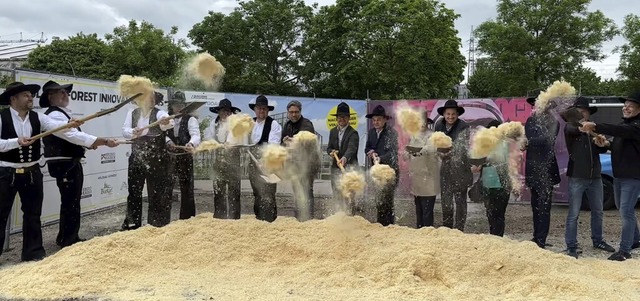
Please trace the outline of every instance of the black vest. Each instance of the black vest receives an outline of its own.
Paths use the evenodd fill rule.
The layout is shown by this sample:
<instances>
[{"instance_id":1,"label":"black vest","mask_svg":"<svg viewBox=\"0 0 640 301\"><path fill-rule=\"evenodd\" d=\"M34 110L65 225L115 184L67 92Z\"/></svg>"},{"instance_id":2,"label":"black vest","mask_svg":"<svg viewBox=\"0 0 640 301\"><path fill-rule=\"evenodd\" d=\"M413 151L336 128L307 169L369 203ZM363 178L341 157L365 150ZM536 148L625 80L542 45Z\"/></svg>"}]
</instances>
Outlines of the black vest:
<instances>
[{"instance_id":1,"label":"black vest","mask_svg":"<svg viewBox=\"0 0 640 301\"><path fill-rule=\"evenodd\" d=\"M20 147L11 150L7 152L0 152L0 161L15 163L37 162L41 156L41 141L37 140L32 144L28 146ZM18 137L13 124L12 115L8 108L0 112L0 117L2 120L2 130L0 134L1 139L7 139L18 138ZM41 125L38 114L32 111L29 111L29 119L32 130L32 136L34 136L41 133Z\"/></svg>"},{"instance_id":2,"label":"black vest","mask_svg":"<svg viewBox=\"0 0 640 301\"><path fill-rule=\"evenodd\" d=\"M85 157L85 148L79 145L74 144L53 135L48 136L43 138L44 144L44 153L45 157L64 157L81 158ZM47 115L54 111L58 111L65 115L68 119L72 118L62 109L56 106L52 106L44 113ZM80 128L77 129L80 131Z\"/></svg>"},{"instance_id":3,"label":"black vest","mask_svg":"<svg viewBox=\"0 0 640 301\"><path fill-rule=\"evenodd\" d=\"M149 155L155 155L153 154L161 155L166 148L166 142L165 140L166 136L166 132L162 131L158 125L148 129L147 135L134 139L134 142L132 146L132 150L134 153L139 152L149 152ZM132 128L136 128L140 117L140 108L136 108L132 113ZM150 113L149 120L149 124L157 121L157 114L160 110L154 107Z\"/></svg>"},{"instance_id":4,"label":"black vest","mask_svg":"<svg viewBox=\"0 0 640 301\"><path fill-rule=\"evenodd\" d=\"M267 116L263 129L260 140L255 144L260 145L264 143L267 143L269 139L269 135L271 130L272 123L274 119L269 116ZM256 119L258 118L254 117L254 121L258 120Z\"/></svg>"},{"instance_id":5,"label":"black vest","mask_svg":"<svg viewBox=\"0 0 640 301\"><path fill-rule=\"evenodd\" d=\"M175 144L181 146L185 146L191 139L190 133L189 132L188 123L190 119L193 116L183 116L179 124L178 135L176 138L173 128L167 131L167 135L174 143Z\"/></svg>"}]
</instances>

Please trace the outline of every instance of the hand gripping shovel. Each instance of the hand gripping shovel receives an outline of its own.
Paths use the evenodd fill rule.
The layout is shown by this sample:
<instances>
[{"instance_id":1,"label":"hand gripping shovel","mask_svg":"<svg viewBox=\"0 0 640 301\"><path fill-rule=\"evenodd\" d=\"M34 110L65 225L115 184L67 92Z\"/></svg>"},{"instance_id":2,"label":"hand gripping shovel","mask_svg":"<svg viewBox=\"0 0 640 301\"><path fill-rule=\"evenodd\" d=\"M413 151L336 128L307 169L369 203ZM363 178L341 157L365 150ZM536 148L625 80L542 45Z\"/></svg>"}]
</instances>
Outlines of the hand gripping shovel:
<instances>
[{"instance_id":1,"label":"hand gripping shovel","mask_svg":"<svg viewBox=\"0 0 640 301\"><path fill-rule=\"evenodd\" d=\"M80 122L85 122L89 120L109 114L114 112L118 110L135 99L144 93L138 93L117 105L111 108L97 112L83 118L79 119ZM37 140L63 130L73 127L71 123L37 135L29 138L29 140Z\"/></svg>"},{"instance_id":2,"label":"hand gripping shovel","mask_svg":"<svg viewBox=\"0 0 640 301\"><path fill-rule=\"evenodd\" d=\"M177 113L168 117L168 120L174 119L176 118L190 113L193 112L205 104L207 103L205 102L191 102L181 110ZM148 129L159 125L163 119L161 119L146 126L140 129L143 130Z\"/></svg>"},{"instance_id":3,"label":"hand gripping shovel","mask_svg":"<svg viewBox=\"0 0 640 301\"><path fill-rule=\"evenodd\" d=\"M259 162L251 152L252 151L247 151L252 160L256 165L259 169L262 174L260 176L262 179L268 183L274 184L280 182L281 180L277 175L273 174L269 174L267 175L264 171L261 164Z\"/></svg>"}]
</instances>

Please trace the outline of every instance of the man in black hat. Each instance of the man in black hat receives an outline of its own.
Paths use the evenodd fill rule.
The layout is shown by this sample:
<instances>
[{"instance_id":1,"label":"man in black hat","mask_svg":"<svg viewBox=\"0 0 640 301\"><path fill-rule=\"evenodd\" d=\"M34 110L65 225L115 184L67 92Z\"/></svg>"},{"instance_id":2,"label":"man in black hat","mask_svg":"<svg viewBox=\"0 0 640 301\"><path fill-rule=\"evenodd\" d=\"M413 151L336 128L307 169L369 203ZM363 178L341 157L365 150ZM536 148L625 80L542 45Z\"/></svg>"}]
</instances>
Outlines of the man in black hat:
<instances>
[{"instance_id":1,"label":"man in black hat","mask_svg":"<svg viewBox=\"0 0 640 301\"><path fill-rule=\"evenodd\" d=\"M199 124L196 117L191 114L177 117L174 121L175 125L173 129L167 131L167 136L170 140L168 143L168 153L171 159L171 166L169 174L173 181L173 174L177 177L180 188L181 202L179 217L181 219L188 219L196 214L194 191L194 182L193 157L191 153L199 144L201 139L200 134ZM169 115L179 112L186 106L186 98L184 93L180 91L176 91L169 100ZM170 185L168 197L172 198L173 185ZM183 147L185 148L176 148L176 146Z\"/></svg>"},{"instance_id":2,"label":"man in black hat","mask_svg":"<svg viewBox=\"0 0 640 301\"><path fill-rule=\"evenodd\" d=\"M23 247L21 257L22 261L38 260L45 257L45 251L42 244L41 217L43 198L43 177L38 162L41 157L41 143L39 139L29 139L42 132L52 130L68 123L59 122L46 115L32 111L34 95L40 90L40 86L32 84L26 85L20 82L15 82L8 85L6 89L0 96L0 105L9 105L10 107L0 112L0 228L5 229L16 193L20 195L23 214ZM79 135L77 130L69 129L54 134L68 141L87 147L97 147L96 140L88 140L86 135ZM72 127L78 127L82 123L76 120L71 120ZM5 240L5 231L0 231L0 242Z\"/></svg>"},{"instance_id":3,"label":"man in black hat","mask_svg":"<svg viewBox=\"0 0 640 301\"><path fill-rule=\"evenodd\" d=\"M62 248L84 240L79 237L81 210L81 199L84 177L81 159L85 157L85 147L65 140L54 135L43 137L44 147L44 154L46 158L50 176L56 179L56 183L59 189L61 201L59 227L56 243ZM40 98L39 104L41 108L48 108L44 114L57 121L66 123L71 120L72 112L68 109L69 101L69 94L73 88L72 84L61 85L54 81L49 81L43 85L43 92ZM77 137L84 137L83 141L94 141L94 145L106 145L113 148L118 145L114 139L98 138L83 132L77 127Z\"/></svg>"},{"instance_id":4,"label":"man in black hat","mask_svg":"<svg viewBox=\"0 0 640 301\"><path fill-rule=\"evenodd\" d=\"M255 124L251 135L252 143L257 144L251 151L258 159L261 155L258 153L259 147L263 146L268 143L275 144L281 144L281 138L282 128L279 123L268 115L269 112L274 110L274 106L270 105L267 98L263 95L259 95L254 102L249 104L249 108L255 112L256 117L254 118ZM277 208L275 194L276 194L277 184L273 183L268 183L260 177L261 172L252 159L249 163L249 178L255 199L254 204L254 211L257 219L272 222L277 218Z\"/></svg>"},{"instance_id":5,"label":"man in black hat","mask_svg":"<svg viewBox=\"0 0 640 301\"><path fill-rule=\"evenodd\" d=\"M557 135L559 131L559 123L550 113L536 113L535 110L525 123L525 134L527 139L526 150L525 175L525 184L529 187L531 194L531 202L534 228L532 241L536 243L540 248L551 245L546 243L550 225L550 218L552 198L554 186L561 182L555 151L555 144ZM535 106L537 95L534 97L530 97L526 100L530 105ZM540 91L536 91L539 95Z\"/></svg>"},{"instance_id":6,"label":"man in black hat","mask_svg":"<svg viewBox=\"0 0 640 301\"><path fill-rule=\"evenodd\" d=\"M240 149L233 147L214 149L213 177L214 199L214 218L225 219L240 219L241 215L241 186ZM222 144L233 145L242 145L247 144L245 137L235 137L229 128L228 117L242 111L238 108L233 106L230 100L225 98L221 100L217 106L209 108L210 112L218 115L214 121L205 132L205 140L214 140Z\"/></svg>"},{"instance_id":7,"label":"man in black hat","mask_svg":"<svg viewBox=\"0 0 640 301\"><path fill-rule=\"evenodd\" d=\"M575 124L567 123L564 130L567 149L569 153L569 160L567 169L569 209L566 222L565 237L568 255L577 258L578 254L577 249L578 245L577 236L578 219L583 198L585 192L589 202L591 214L591 236L594 248L611 252L615 252L614 248L605 242L603 238L603 185L601 175L601 166L599 154L608 151L605 147L598 147L588 133L581 133ZM590 121L590 116L597 112L597 108L589 106L591 99L584 97L579 97L573 105L583 116L582 122Z\"/></svg>"},{"instance_id":8,"label":"man in black hat","mask_svg":"<svg viewBox=\"0 0 640 301\"><path fill-rule=\"evenodd\" d=\"M295 208L294 210L295 216L298 220L303 221L314 218L314 209L315 205L313 191L313 186L314 180L320 168L320 154L316 144L310 144L304 146L315 146L315 149L299 149L295 150L291 157L291 162L296 169L296 173L292 176L291 181L293 192ZM315 130L312 122L308 119L302 116L302 104L296 100L292 100L287 105L287 114L288 120L285 124L283 129L281 142L283 146L290 145L294 136L302 131L306 131L315 134Z\"/></svg>"},{"instance_id":9,"label":"man in black hat","mask_svg":"<svg viewBox=\"0 0 640 301\"><path fill-rule=\"evenodd\" d=\"M340 162L345 169L352 167L357 168L358 162L359 134L350 124L351 111L348 104L341 102L337 107L336 114L331 114L337 118L337 126L330 130L327 151L332 162L331 167L331 182L333 191L334 199L341 205L344 210L348 210L345 198L342 196L342 192L338 188L337 180L339 179L341 172L333 155L335 153L340 160ZM351 207L351 214L356 214Z\"/></svg>"},{"instance_id":10,"label":"man in black hat","mask_svg":"<svg viewBox=\"0 0 640 301\"><path fill-rule=\"evenodd\" d=\"M375 159L379 158L381 164L386 164L395 170L395 181L384 187L380 187L380 192L376 195L377 217L377 221L384 226L393 225L395 221L394 206L394 194L398 183L399 177L398 150L398 137L397 133L387 122L391 117L386 114L384 107L378 105L373 109L372 113L366 115L365 117L372 120L373 128L369 130L365 148L365 153L370 160L372 165L375 163Z\"/></svg>"},{"instance_id":11,"label":"man in black hat","mask_svg":"<svg viewBox=\"0 0 640 301\"><path fill-rule=\"evenodd\" d=\"M442 162L440 171L441 197L443 220L443 226L464 231L467 215L467 195L468 188L473 184L473 176L471 170L471 166L468 155L469 135L469 125L459 117L465 113L465 109L458 105L457 101L453 100L447 100L443 106L437 109L437 113L443 117L435 124L435 131L439 131L444 133L452 139L452 148L446 155L442 156Z\"/></svg>"},{"instance_id":12,"label":"man in black hat","mask_svg":"<svg viewBox=\"0 0 640 301\"><path fill-rule=\"evenodd\" d=\"M622 230L619 250L607 259L621 261L631 258L631 250L640 247L640 234L635 213L635 208L640 191L640 143L640 90L619 100L624 103L622 111L623 122L617 125L601 123L596 123L588 121L582 123L581 132L593 132L614 137L611 143L601 137L596 138L598 146L606 146L610 148L614 180L614 191L616 204L619 209L622 220Z\"/></svg>"},{"instance_id":13,"label":"man in black hat","mask_svg":"<svg viewBox=\"0 0 640 301\"><path fill-rule=\"evenodd\" d=\"M167 151L167 146L171 141L165 132L174 127L174 120L170 118L167 112L155 106L163 103L163 95L157 92L151 95L144 95L135 100L138 107L128 112L123 127L123 137L135 141L132 145L132 152L129 158L128 177L127 213L121 230L133 230L142 226L142 191L146 180L148 195L148 223L153 226L160 227L169 224L171 217L171 200L169 196L170 183L168 170L169 158ZM142 128L156 121L160 121L159 125L147 129Z\"/></svg>"}]
</instances>

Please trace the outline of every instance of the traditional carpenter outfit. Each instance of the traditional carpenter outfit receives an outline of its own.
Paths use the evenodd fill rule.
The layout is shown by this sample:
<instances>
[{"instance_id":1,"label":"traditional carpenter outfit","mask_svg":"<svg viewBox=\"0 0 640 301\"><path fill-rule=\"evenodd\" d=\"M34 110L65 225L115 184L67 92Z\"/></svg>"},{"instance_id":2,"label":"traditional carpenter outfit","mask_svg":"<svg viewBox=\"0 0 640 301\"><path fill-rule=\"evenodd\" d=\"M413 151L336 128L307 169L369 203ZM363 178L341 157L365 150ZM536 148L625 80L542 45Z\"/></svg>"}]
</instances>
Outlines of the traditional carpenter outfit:
<instances>
[{"instance_id":1,"label":"traditional carpenter outfit","mask_svg":"<svg viewBox=\"0 0 640 301\"><path fill-rule=\"evenodd\" d=\"M407 152L406 157L410 160L409 165L409 173L411 180L411 192L414 196L414 200L416 211L416 228L433 227L434 215L433 211L436 199L436 195L440 193L440 164L437 152L437 148L428 142L433 131L427 128L423 132L410 139L409 146L422 147L422 149L416 153ZM426 128L429 124L433 124L433 120L427 117L426 120L427 123Z\"/></svg>"},{"instance_id":2,"label":"traditional carpenter outfit","mask_svg":"<svg viewBox=\"0 0 640 301\"><path fill-rule=\"evenodd\" d=\"M50 176L56 179L56 183L59 189L61 202L60 210L59 229L56 242L59 246L68 246L83 240L79 236L81 213L81 198L84 179L83 167L81 161L85 156L86 147L69 142L53 135L43 137L44 147L44 155L47 159L47 164ZM69 94L73 88L73 84L60 85L53 81L48 81L43 87L43 91L39 103L41 108L48 108L44 114L55 120L66 123L71 119L72 112L67 107L51 106L48 93L52 90L65 90ZM84 140L93 143L98 138L84 133L78 128L78 136L85 136Z\"/></svg>"},{"instance_id":3,"label":"traditional carpenter outfit","mask_svg":"<svg viewBox=\"0 0 640 301\"><path fill-rule=\"evenodd\" d=\"M357 168L358 164L358 160L359 136L357 131L349 124L345 125L347 126L341 127L338 125L330 130L329 139L327 146L327 152L330 157L333 151L337 151L338 158L343 159L345 163L343 167L347 169L351 167ZM342 192L339 191L337 182L341 175L341 172L335 159L331 156L331 181L334 199L336 201L341 205L343 209L347 210L346 199L342 196ZM346 103L342 102L337 107L336 113L332 116L344 116L351 117L350 108ZM350 208L351 214L355 214L354 208Z\"/></svg>"},{"instance_id":4,"label":"traditional carpenter outfit","mask_svg":"<svg viewBox=\"0 0 640 301\"><path fill-rule=\"evenodd\" d=\"M179 216L180 219L187 219L196 215L196 210L194 192L194 171L193 158L192 154L183 149L173 149L169 148L169 152L171 165L169 175L173 181L173 175L177 177L180 188L180 203L181 201ZM194 148L198 146L201 140L200 133L199 124L195 116L187 115L175 118L175 125L173 129L167 131L167 135L171 141L175 146L185 146L189 145ZM169 101L170 110L173 105L186 105L186 98L184 92L176 91ZM168 197L172 199L173 189L174 185L170 185L170 193Z\"/></svg>"},{"instance_id":5,"label":"traditional carpenter outfit","mask_svg":"<svg viewBox=\"0 0 640 301\"><path fill-rule=\"evenodd\" d=\"M148 211L148 223L153 226L160 227L169 223L171 216L171 201L169 197L170 181L168 173L169 163L166 144L171 140L166 135L166 130L173 128L174 124L172 119L168 125L159 125L143 131L139 137L133 137L134 128L141 128L170 115L166 112L154 106L147 115L142 115L142 110L138 107L128 112L123 126L123 137L127 139L133 139L132 152L129 158L128 181L127 215L121 229L126 230L138 229L142 224L142 191L146 179L149 206ZM162 103L162 95L156 92L154 96L157 104Z\"/></svg>"},{"instance_id":6,"label":"traditional carpenter outfit","mask_svg":"<svg viewBox=\"0 0 640 301\"><path fill-rule=\"evenodd\" d=\"M241 157L240 148L232 147L225 147L213 151L214 160L212 177L214 192L213 198L214 204L214 218L225 219L240 219L241 215ZM218 116L214 122L205 130L205 140L214 140L222 144L235 145L240 145L247 144L248 139L238 138L233 136L229 129L229 124ZM239 108L233 106L230 100L224 99L219 102L218 106L209 108L212 113L219 114L221 110L229 110L233 115L241 111Z\"/></svg>"},{"instance_id":7,"label":"traditional carpenter outfit","mask_svg":"<svg viewBox=\"0 0 640 301\"><path fill-rule=\"evenodd\" d=\"M442 162L440 171L441 179L441 187L442 191L441 196L443 219L443 226L464 231L467 215L467 191L474 181L468 156L469 127L466 122L458 118L453 125L447 124L445 119L443 118L436 123L435 131L439 131L444 133L452 139L452 148L450 152L442 158ZM442 116L447 108L452 108L456 109L458 113L458 117L464 114L465 109L459 106L455 100L447 100L443 106L437 109L438 114ZM455 221L454 218L454 202L455 204Z\"/></svg>"},{"instance_id":8,"label":"traditional carpenter outfit","mask_svg":"<svg viewBox=\"0 0 640 301\"><path fill-rule=\"evenodd\" d=\"M254 204L254 211L257 219L272 222L277 218L277 208L275 194L276 194L277 184L273 183L268 183L260 177L261 172L252 159L249 164L249 178L255 199ZM280 144L281 140L281 133L282 129L279 123L268 115L265 120L259 121L255 117L254 120L256 121L251 136L252 142L257 145L250 150L258 160L261 156L258 149L266 143ZM250 103L249 108L253 110L257 105L267 106L269 111L273 111L275 107L268 104L268 100L263 94L256 98L255 103Z\"/></svg>"},{"instance_id":9,"label":"traditional carpenter outfit","mask_svg":"<svg viewBox=\"0 0 640 301\"><path fill-rule=\"evenodd\" d=\"M291 175L291 182L294 195L294 213L297 220L302 221L314 218L315 206L313 188L314 181L320 169L320 154L316 144L303 145L303 149L298 149L292 154L291 159L292 166L296 167L296 172ZM286 144L285 139L287 137L291 138L302 131L306 131L315 134L315 130L312 122L308 119L302 116L295 122L290 119L286 122L282 131L281 142L282 146ZM287 106L287 111L294 107L301 109L301 104L296 101L292 101ZM310 146L316 146L312 150Z\"/></svg>"},{"instance_id":10,"label":"traditional carpenter outfit","mask_svg":"<svg viewBox=\"0 0 640 301\"><path fill-rule=\"evenodd\" d=\"M42 244L41 217L43 198L43 178L38 161L41 157L41 144L40 139L28 146L19 146L18 137L32 137L42 132L54 129L68 123L57 121L44 114L30 111L23 120L14 108L11 107L0 111L0 228L5 229L16 194L20 195L23 214L23 244L21 261L39 260L45 257L45 251ZM10 105L10 97L22 92L28 91L34 96L40 89L40 85L25 85L19 82L9 84L4 93L0 94L0 105ZM56 132L55 135L75 144L91 147L95 139L74 129ZM0 242L5 240L5 231L0 231Z\"/></svg>"},{"instance_id":11,"label":"traditional carpenter outfit","mask_svg":"<svg viewBox=\"0 0 640 301\"><path fill-rule=\"evenodd\" d=\"M383 187L379 187L380 191L376 194L377 222L385 226L395 223L394 204L394 198L395 190L397 186L399 178L398 149L398 137L397 133L386 121L384 127L380 130L373 128L369 130L365 148L365 154L371 152L376 153L380 160L379 164L385 164L390 166L395 172L395 180L391 183ZM370 119L376 116L381 116L388 120L392 117L386 115L385 108L379 105L373 109L372 113L366 115L365 117ZM370 158L372 166L375 163Z\"/></svg>"}]
</instances>

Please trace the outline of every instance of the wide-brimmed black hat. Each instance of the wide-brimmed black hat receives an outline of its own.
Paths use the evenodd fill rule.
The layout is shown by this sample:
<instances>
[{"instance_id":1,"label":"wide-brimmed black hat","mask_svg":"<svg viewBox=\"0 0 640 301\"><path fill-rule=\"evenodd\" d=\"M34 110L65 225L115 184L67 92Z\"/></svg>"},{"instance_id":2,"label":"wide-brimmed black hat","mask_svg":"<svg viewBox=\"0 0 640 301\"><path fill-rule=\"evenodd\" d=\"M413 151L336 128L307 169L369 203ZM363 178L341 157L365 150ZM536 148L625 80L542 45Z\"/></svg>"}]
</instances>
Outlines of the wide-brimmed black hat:
<instances>
[{"instance_id":1,"label":"wide-brimmed black hat","mask_svg":"<svg viewBox=\"0 0 640 301\"><path fill-rule=\"evenodd\" d=\"M235 114L242 111L238 108L233 106L230 100L225 98L220 101L217 106L209 108L210 112L217 114L218 114L221 109L226 109L230 110L233 114Z\"/></svg>"},{"instance_id":2,"label":"wide-brimmed black hat","mask_svg":"<svg viewBox=\"0 0 640 301\"><path fill-rule=\"evenodd\" d=\"M632 93L629 96L625 97L621 97L619 98L620 102L632 101L633 102L640 104L640 90Z\"/></svg>"},{"instance_id":3,"label":"wide-brimmed black hat","mask_svg":"<svg viewBox=\"0 0 640 301\"><path fill-rule=\"evenodd\" d=\"M269 105L268 99L263 95L259 95L255 100L255 103L251 103L249 104L249 108L252 110L254 110L255 106L258 105L264 105L268 107L269 111L272 111L276 108L273 106Z\"/></svg>"},{"instance_id":4,"label":"wide-brimmed black hat","mask_svg":"<svg viewBox=\"0 0 640 301\"><path fill-rule=\"evenodd\" d=\"M350 117L351 113L349 105L343 102L339 103L336 110L336 114L330 114L333 116L345 116Z\"/></svg>"},{"instance_id":5,"label":"wide-brimmed black hat","mask_svg":"<svg viewBox=\"0 0 640 301\"><path fill-rule=\"evenodd\" d=\"M590 113L590 114L594 114L598 111L598 107L592 107L589 105L593 99L581 96L579 97L578 97L574 103L573 107L578 108L588 109Z\"/></svg>"},{"instance_id":6,"label":"wide-brimmed black hat","mask_svg":"<svg viewBox=\"0 0 640 301\"><path fill-rule=\"evenodd\" d=\"M73 88L73 84L69 84L61 85L54 81L50 80L44 84L42 88L43 92L41 96L40 97L39 104L41 108L49 107L51 106L50 101L48 97L48 91L53 90L66 90L68 94L69 93L71 92Z\"/></svg>"},{"instance_id":7,"label":"wide-brimmed black hat","mask_svg":"<svg viewBox=\"0 0 640 301\"><path fill-rule=\"evenodd\" d=\"M445 110L449 108L453 108L457 110L459 116L464 114L465 110L463 107L458 106L458 105L457 101L450 99L445 102L444 106L441 107L437 109L437 111L439 115L443 115Z\"/></svg>"},{"instance_id":8,"label":"wide-brimmed black hat","mask_svg":"<svg viewBox=\"0 0 640 301\"><path fill-rule=\"evenodd\" d=\"M364 116L369 119L375 116L381 116L386 118L387 119L391 119L391 116L387 115L385 109L382 105L378 105L371 111L373 112Z\"/></svg>"},{"instance_id":9,"label":"wide-brimmed black hat","mask_svg":"<svg viewBox=\"0 0 640 301\"><path fill-rule=\"evenodd\" d=\"M540 89L536 89L531 91L532 93L527 95L526 101L532 106L534 106L537 98L542 92L544 90Z\"/></svg>"},{"instance_id":10,"label":"wide-brimmed black hat","mask_svg":"<svg viewBox=\"0 0 640 301\"><path fill-rule=\"evenodd\" d=\"M21 82L14 82L7 85L5 90L0 96L0 105L10 105L10 97L22 92L29 91L33 95L37 94L40 89L40 85L34 84L25 84Z\"/></svg>"},{"instance_id":11,"label":"wide-brimmed black hat","mask_svg":"<svg viewBox=\"0 0 640 301\"><path fill-rule=\"evenodd\" d=\"M169 104L182 104L186 103L186 97L184 92L180 91L176 91L170 98L169 100Z\"/></svg>"}]
</instances>

